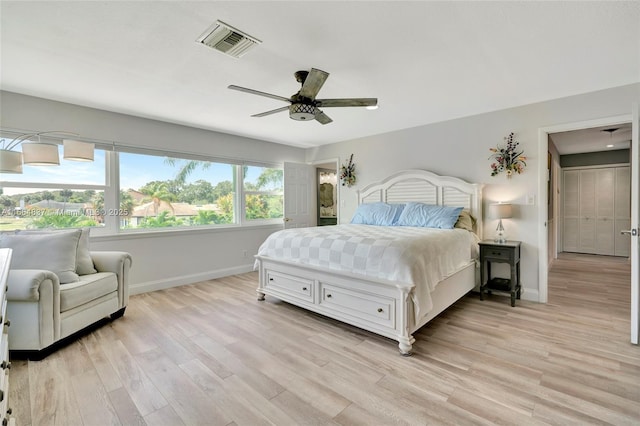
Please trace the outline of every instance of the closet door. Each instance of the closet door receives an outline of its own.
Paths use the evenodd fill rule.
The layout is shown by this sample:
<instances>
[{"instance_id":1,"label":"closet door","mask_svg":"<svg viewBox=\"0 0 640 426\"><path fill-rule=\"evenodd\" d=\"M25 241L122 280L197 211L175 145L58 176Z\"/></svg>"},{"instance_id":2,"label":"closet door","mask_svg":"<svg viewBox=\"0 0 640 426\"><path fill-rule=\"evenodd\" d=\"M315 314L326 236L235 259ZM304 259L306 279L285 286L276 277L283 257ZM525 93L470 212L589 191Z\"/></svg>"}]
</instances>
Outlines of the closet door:
<instances>
[{"instance_id":1,"label":"closet door","mask_svg":"<svg viewBox=\"0 0 640 426\"><path fill-rule=\"evenodd\" d=\"M580 211L578 251L584 253L596 253L596 180L597 174L596 170L580 170L579 175L579 201Z\"/></svg>"},{"instance_id":2,"label":"closet door","mask_svg":"<svg viewBox=\"0 0 640 426\"><path fill-rule=\"evenodd\" d=\"M630 200L631 196L630 187L630 167L620 167L616 169L615 184L615 192L614 215L615 219L614 230L615 248L613 253L617 256L621 256L626 257L630 256L630 235L626 234L621 234L621 230L627 230L631 228L630 213Z\"/></svg>"},{"instance_id":3,"label":"closet door","mask_svg":"<svg viewBox=\"0 0 640 426\"><path fill-rule=\"evenodd\" d=\"M614 255L615 250L614 223L615 216L614 212L616 168L604 168L596 171L595 197L596 215L596 223L595 228L596 238L595 253L603 255Z\"/></svg>"},{"instance_id":4,"label":"closet door","mask_svg":"<svg viewBox=\"0 0 640 426\"><path fill-rule=\"evenodd\" d=\"M563 172L563 251L574 252L578 252L579 230L580 209L579 202L579 170L568 170Z\"/></svg>"}]
</instances>

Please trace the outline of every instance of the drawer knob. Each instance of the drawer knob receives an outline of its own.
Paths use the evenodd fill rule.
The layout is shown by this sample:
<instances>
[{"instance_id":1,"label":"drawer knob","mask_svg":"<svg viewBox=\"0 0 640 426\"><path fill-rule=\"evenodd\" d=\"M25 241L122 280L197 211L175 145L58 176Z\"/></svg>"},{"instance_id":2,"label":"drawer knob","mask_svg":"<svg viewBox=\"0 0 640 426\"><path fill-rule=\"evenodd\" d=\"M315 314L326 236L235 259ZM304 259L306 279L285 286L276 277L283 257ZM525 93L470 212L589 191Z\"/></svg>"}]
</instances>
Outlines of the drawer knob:
<instances>
[{"instance_id":1,"label":"drawer knob","mask_svg":"<svg viewBox=\"0 0 640 426\"><path fill-rule=\"evenodd\" d=\"M10 415L12 414L12 408L8 408L7 410L7 414Z\"/></svg>"},{"instance_id":2,"label":"drawer knob","mask_svg":"<svg viewBox=\"0 0 640 426\"><path fill-rule=\"evenodd\" d=\"M273 278L269 278L269 281L274 281L274 279Z\"/></svg>"},{"instance_id":3,"label":"drawer knob","mask_svg":"<svg viewBox=\"0 0 640 426\"><path fill-rule=\"evenodd\" d=\"M331 294L326 294L328 295L325 297L330 298L333 296Z\"/></svg>"},{"instance_id":4,"label":"drawer knob","mask_svg":"<svg viewBox=\"0 0 640 426\"><path fill-rule=\"evenodd\" d=\"M4 370L6 369L10 369L11 367L11 362L9 362L5 360L6 361L2 361L1 365L0 363L0 368Z\"/></svg>"},{"instance_id":5,"label":"drawer knob","mask_svg":"<svg viewBox=\"0 0 640 426\"><path fill-rule=\"evenodd\" d=\"M11 321L7 319L4 324L8 327L10 327L11 323Z\"/></svg>"},{"instance_id":6,"label":"drawer knob","mask_svg":"<svg viewBox=\"0 0 640 426\"><path fill-rule=\"evenodd\" d=\"M307 287L303 287L302 289L303 291L307 291Z\"/></svg>"},{"instance_id":7,"label":"drawer knob","mask_svg":"<svg viewBox=\"0 0 640 426\"><path fill-rule=\"evenodd\" d=\"M378 313L382 313L383 312L383 308L378 308L377 311Z\"/></svg>"}]
</instances>

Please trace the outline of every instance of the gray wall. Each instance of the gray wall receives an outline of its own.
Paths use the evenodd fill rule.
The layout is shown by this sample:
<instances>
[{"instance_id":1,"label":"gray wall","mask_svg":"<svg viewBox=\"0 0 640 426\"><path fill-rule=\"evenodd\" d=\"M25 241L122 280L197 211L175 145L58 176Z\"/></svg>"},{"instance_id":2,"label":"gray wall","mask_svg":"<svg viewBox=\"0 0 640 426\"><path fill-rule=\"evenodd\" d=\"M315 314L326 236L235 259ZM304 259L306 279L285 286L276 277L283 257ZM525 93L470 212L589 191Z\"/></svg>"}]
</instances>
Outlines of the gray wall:
<instances>
[{"instance_id":1,"label":"gray wall","mask_svg":"<svg viewBox=\"0 0 640 426\"><path fill-rule=\"evenodd\" d=\"M65 130L78 133L83 137L141 147L214 156L220 158L232 158L277 163L290 162L304 162L305 153L303 149L252 139L105 111L7 92L0 92L1 127L28 131ZM133 254L132 283L132 294L253 270L253 255L257 253L257 248L269 234L282 226L251 227L204 230L184 230L143 234L139 233L92 237L90 248L100 250L126 250Z\"/></svg>"},{"instance_id":2,"label":"gray wall","mask_svg":"<svg viewBox=\"0 0 640 426\"><path fill-rule=\"evenodd\" d=\"M544 158L539 158L539 129L614 116L631 114L632 103L640 100L640 83L503 110L324 146L307 151L307 161L311 162L325 158L340 158L341 163L353 153L358 172L358 184L350 188L340 186L340 223L348 222L356 208L358 190L368 183L377 181L396 171L406 169L422 169L445 175L456 176L470 182L484 183L485 236L492 237L497 221L486 216L488 204L500 201L508 201L514 204L515 217L505 221L508 238L522 240L522 279L525 289L524 298L538 301L538 273L539 227L543 226L544 218L539 217L539 202L545 202L538 191L540 178L546 180L546 149ZM510 131L514 131L528 159L526 172L508 179L503 175L490 177L489 148L496 147ZM545 177L538 176L540 161L544 161ZM527 204L526 200L532 196L535 204Z\"/></svg>"},{"instance_id":3,"label":"gray wall","mask_svg":"<svg viewBox=\"0 0 640 426\"><path fill-rule=\"evenodd\" d=\"M631 150L625 149L623 150L619 150L596 152L564 155L560 156L560 163L561 167L571 167L590 166L610 164L616 164L629 163L630 159L629 155Z\"/></svg>"}]
</instances>

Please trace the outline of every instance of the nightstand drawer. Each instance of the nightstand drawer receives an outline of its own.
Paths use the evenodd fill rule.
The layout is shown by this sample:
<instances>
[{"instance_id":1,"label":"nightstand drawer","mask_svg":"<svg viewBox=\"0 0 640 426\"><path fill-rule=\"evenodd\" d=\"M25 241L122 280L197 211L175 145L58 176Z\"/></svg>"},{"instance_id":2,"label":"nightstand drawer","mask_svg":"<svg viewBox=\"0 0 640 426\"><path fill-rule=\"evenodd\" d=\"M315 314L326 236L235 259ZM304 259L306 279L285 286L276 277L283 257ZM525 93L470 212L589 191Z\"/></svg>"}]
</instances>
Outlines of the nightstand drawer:
<instances>
[{"instance_id":1,"label":"nightstand drawer","mask_svg":"<svg viewBox=\"0 0 640 426\"><path fill-rule=\"evenodd\" d=\"M489 258L498 260L500 259L508 261L511 260L514 252L514 248L510 247L482 246L481 246L481 256L484 258Z\"/></svg>"}]
</instances>

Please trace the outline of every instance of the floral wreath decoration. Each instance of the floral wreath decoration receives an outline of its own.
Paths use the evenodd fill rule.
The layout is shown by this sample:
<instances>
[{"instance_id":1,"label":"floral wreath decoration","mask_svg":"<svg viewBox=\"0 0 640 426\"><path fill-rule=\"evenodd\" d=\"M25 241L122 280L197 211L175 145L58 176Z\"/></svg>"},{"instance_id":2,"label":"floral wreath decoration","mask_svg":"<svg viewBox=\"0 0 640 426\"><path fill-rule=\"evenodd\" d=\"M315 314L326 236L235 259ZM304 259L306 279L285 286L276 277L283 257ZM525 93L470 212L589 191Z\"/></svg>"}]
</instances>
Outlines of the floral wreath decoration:
<instances>
[{"instance_id":1,"label":"floral wreath decoration","mask_svg":"<svg viewBox=\"0 0 640 426\"><path fill-rule=\"evenodd\" d=\"M493 154L488 158L495 161L491 165L491 176L495 176L504 171L509 179L514 173L520 174L525 170L527 157L522 155L525 151L518 148L519 144L515 139L515 134L512 132L504 138L506 145L504 148L499 145L495 148L490 148L490 150Z\"/></svg>"},{"instance_id":2,"label":"floral wreath decoration","mask_svg":"<svg viewBox=\"0 0 640 426\"><path fill-rule=\"evenodd\" d=\"M355 163L353 163L353 154L350 155L349 161L341 166L341 171L340 178L343 186L350 187L356 183L355 167Z\"/></svg>"}]
</instances>

